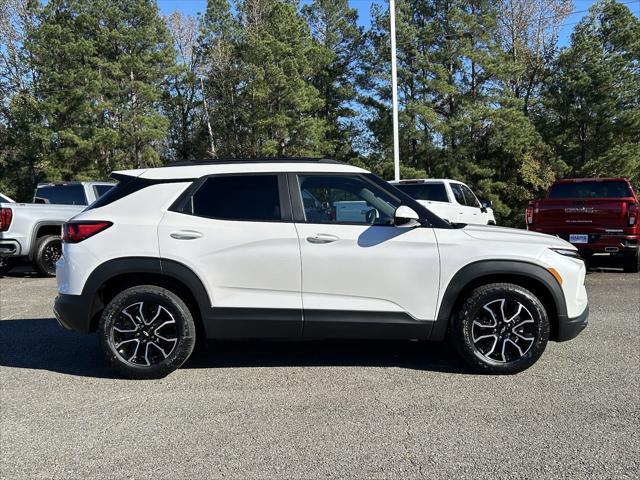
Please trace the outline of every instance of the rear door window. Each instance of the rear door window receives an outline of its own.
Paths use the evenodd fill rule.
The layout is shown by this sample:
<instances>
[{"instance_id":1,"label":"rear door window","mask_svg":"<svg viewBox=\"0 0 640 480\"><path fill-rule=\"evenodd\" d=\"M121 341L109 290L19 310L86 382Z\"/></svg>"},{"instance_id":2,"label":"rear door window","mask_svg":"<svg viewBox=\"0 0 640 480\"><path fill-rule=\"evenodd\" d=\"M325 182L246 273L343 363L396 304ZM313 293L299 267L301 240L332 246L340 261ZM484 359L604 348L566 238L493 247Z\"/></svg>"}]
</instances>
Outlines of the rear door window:
<instances>
[{"instance_id":1,"label":"rear door window","mask_svg":"<svg viewBox=\"0 0 640 480\"><path fill-rule=\"evenodd\" d=\"M71 184L67 185L50 185L38 187L34 199L34 203L36 203L70 205L87 205L87 201L83 185L79 184Z\"/></svg>"},{"instance_id":2,"label":"rear door window","mask_svg":"<svg viewBox=\"0 0 640 480\"><path fill-rule=\"evenodd\" d=\"M214 176L207 178L192 196L190 204L187 208L194 215L210 218L226 220L251 221L282 221L282 213L279 188L279 180L277 175L234 175L232 176Z\"/></svg>"},{"instance_id":3,"label":"rear door window","mask_svg":"<svg viewBox=\"0 0 640 480\"><path fill-rule=\"evenodd\" d=\"M417 200L445 202L449 202L449 201L444 183L424 183L422 184L395 184L396 187L408 195Z\"/></svg>"}]
</instances>

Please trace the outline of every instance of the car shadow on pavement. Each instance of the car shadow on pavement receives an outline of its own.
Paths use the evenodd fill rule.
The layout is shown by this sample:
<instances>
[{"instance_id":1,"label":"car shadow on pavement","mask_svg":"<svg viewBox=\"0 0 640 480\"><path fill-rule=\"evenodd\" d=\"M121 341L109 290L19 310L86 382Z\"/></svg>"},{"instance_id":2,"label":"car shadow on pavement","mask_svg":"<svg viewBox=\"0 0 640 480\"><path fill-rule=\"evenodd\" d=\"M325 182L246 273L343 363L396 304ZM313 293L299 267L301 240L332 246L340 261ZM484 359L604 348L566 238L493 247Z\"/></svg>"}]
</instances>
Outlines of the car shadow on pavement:
<instances>
[{"instance_id":1,"label":"car shadow on pavement","mask_svg":"<svg viewBox=\"0 0 640 480\"><path fill-rule=\"evenodd\" d=\"M244 341L214 341L200 342L191 357L182 368L223 368L244 367L341 366L374 367L393 367L447 373L472 373L458 357L449 342L438 342L387 340L383 341L365 340L336 340L264 341L246 340Z\"/></svg>"},{"instance_id":2,"label":"car shadow on pavement","mask_svg":"<svg viewBox=\"0 0 640 480\"><path fill-rule=\"evenodd\" d=\"M0 366L7 367L45 370L72 375L105 378L114 378L114 374L110 371L102 357L102 353L95 335L85 335L64 330L54 318L39 318L37 319L12 319L0 321Z\"/></svg>"},{"instance_id":3,"label":"car shadow on pavement","mask_svg":"<svg viewBox=\"0 0 640 480\"><path fill-rule=\"evenodd\" d=\"M315 366L394 367L448 373L472 373L456 355L449 343L398 341L213 341L199 342L192 356L182 368L192 369L209 368L277 367ZM0 321L0 366L5 367L46 370L70 375L101 378L119 378L106 366L96 335L85 335L64 330L51 318L34 319L12 319Z\"/></svg>"},{"instance_id":4,"label":"car shadow on pavement","mask_svg":"<svg viewBox=\"0 0 640 480\"><path fill-rule=\"evenodd\" d=\"M594 255L586 260L586 264L588 273L595 272L622 272L623 265L622 264L622 258L614 256L606 255Z\"/></svg>"}]
</instances>

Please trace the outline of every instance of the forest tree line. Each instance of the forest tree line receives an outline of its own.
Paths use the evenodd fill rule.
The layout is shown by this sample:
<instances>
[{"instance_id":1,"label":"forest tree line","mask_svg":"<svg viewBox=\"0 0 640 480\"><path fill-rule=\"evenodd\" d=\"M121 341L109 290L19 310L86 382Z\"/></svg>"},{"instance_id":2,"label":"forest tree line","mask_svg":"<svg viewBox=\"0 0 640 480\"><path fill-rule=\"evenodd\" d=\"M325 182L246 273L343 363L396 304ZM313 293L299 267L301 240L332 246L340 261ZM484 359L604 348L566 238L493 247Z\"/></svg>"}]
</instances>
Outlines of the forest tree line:
<instances>
[{"instance_id":1,"label":"forest tree line","mask_svg":"<svg viewBox=\"0 0 640 480\"><path fill-rule=\"evenodd\" d=\"M177 12L164 17L153 0L0 0L0 192L27 201L39 181L103 179L113 170L157 166L176 161L229 157L326 156L368 168L388 179L393 176L392 149L389 14L387 6L372 4L370 26L360 26L357 11L347 0L208 0L206 11L194 18ZM627 176L637 185L640 176L640 20L630 11L630 1L599 0L575 26L567 47L558 48L558 35L574 8L570 0L398 0L396 10L400 121L400 154L403 177L450 177L468 182L482 197L493 200L500 223L519 224L526 201L541 194L555 178L569 176Z\"/></svg>"}]
</instances>

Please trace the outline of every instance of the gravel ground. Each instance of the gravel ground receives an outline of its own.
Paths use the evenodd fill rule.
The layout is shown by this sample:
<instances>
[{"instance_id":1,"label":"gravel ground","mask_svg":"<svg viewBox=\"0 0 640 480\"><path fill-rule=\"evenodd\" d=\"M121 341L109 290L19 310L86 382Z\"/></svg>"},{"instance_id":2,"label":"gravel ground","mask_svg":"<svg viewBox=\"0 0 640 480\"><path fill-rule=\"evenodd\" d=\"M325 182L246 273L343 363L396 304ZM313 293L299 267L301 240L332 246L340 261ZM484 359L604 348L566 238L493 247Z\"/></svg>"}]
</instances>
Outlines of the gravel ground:
<instances>
[{"instance_id":1,"label":"gravel ground","mask_svg":"<svg viewBox=\"0 0 640 480\"><path fill-rule=\"evenodd\" d=\"M446 345L417 342L213 342L200 349L182 369L160 381L129 381L113 378L102 362L96 337L66 332L57 325L51 314L56 282L19 273L0 280L0 366L1 393L0 436L0 478L205 478L419 477L432 478L638 478L640 464L640 276L609 271L589 274L587 281L591 305L590 326L575 340L561 344L551 343L540 361L526 372L510 377L478 376L467 370Z\"/></svg>"}]
</instances>

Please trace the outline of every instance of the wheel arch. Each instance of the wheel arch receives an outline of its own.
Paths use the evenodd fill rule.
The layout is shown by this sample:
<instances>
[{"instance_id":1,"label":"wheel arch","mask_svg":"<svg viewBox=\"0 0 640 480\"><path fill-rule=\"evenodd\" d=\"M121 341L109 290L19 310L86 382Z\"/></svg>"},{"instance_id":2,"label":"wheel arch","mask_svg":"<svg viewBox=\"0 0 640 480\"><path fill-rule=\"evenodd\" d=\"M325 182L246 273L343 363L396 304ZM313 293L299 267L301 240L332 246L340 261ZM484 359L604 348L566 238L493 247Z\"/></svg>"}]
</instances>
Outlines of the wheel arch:
<instances>
[{"instance_id":1,"label":"wheel arch","mask_svg":"<svg viewBox=\"0 0 640 480\"><path fill-rule=\"evenodd\" d=\"M455 274L444 290L436 321L430 336L430 340L442 340L446 335L451 319L464 298L475 288L491 283L512 283L523 287L529 290L537 296L543 304L549 317L551 330L550 338L554 340L557 336L559 322L567 317L566 301L561 286L551 273L542 266L528 262L504 260L483 260L466 265Z\"/></svg>"},{"instance_id":2,"label":"wheel arch","mask_svg":"<svg viewBox=\"0 0 640 480\"><path fill-rule=\"evenodd\" d=\"M33 226L28 249L29 255L29 260L34 260L36 253L36 246L39 238L48 235L56 235L61 236L61 229L64 222L54 221L42 221L37 223Z\"/></svg>"},{"instance_id":3,"label":"wheel arch","mask_svg":"<svg viewBox=\"0 0 640 480\"><path fill-rule=\"evenodd\" d=\"M148 257L128 257L110 260L98 266L90 275L86 282L81 295L91 300L88 310L89 324L89 332L96 331L102 310L111 299L120 292L130 287L138 285L153 285L166 288L181 297L191 311L198 330L202 328L203 313L210 309L209 297L201 280L190 268L181 263L170 260Z\"/></svg>"}]
</instances>

